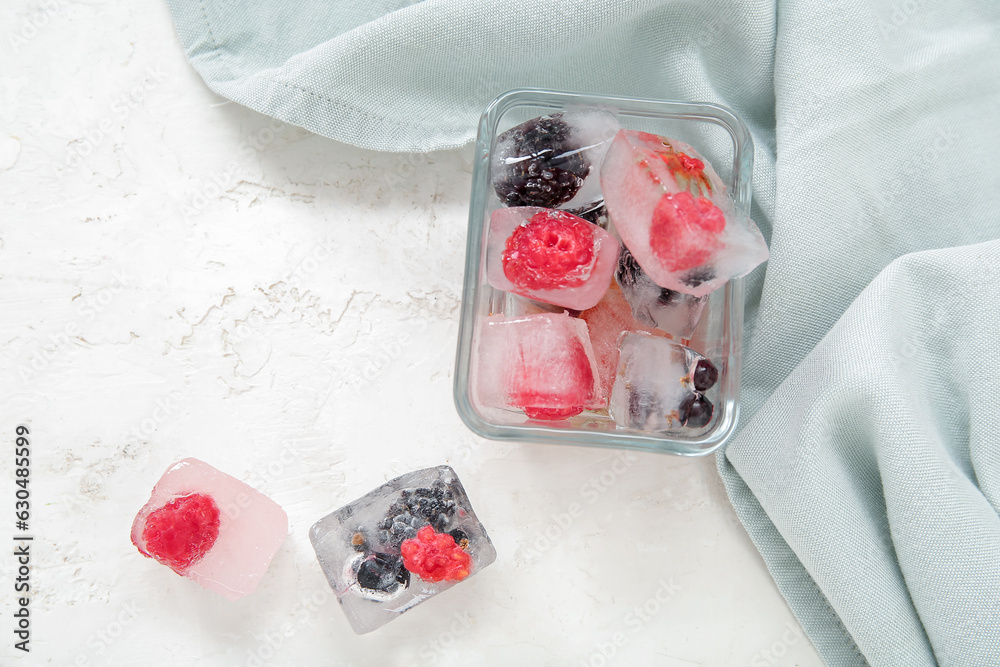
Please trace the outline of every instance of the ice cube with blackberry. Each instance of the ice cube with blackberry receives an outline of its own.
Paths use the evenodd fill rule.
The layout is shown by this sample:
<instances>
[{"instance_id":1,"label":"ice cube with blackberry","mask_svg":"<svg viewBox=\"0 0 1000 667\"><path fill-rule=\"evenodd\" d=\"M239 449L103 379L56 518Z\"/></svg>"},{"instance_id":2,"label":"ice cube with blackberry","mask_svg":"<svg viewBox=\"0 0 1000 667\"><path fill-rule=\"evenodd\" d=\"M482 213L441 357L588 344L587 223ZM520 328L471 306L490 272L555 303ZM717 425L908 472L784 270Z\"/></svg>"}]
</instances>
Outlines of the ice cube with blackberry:
<instances>
[{"instance_id":1,"label":"ice cube with blackberry","mask_svg":"<svg viewBox=\"0 0 1000 667\"><path fill-rule=\"evenodd\" d=\"M709 296L698 297L659 286L645 273L626 246L620 249L615 276L617 282L636 319L647 326L657 328L680 338L689 339L694 332Z\"/></svg>"},{"instance_id":2,"label":"ice cube with blackberry","mask_svg":"<svg viewBox=\"0 0 1000 667\"><path fill-rule=\"evenodd\" d=\"M609 403L609 414L622 427L656 432L703 428L709 424L714 412L714 405L704 394L717 384L719 377L718 368L708 359L694 350L670 339L642 333L626 333L621 341L619 364Z\"/></svg>"},{"instance_id":3,"label":"ice cube with blackberry","mask_svg":"<svg viewBox=\"0 0 1000 667\"><path fill-rule=\"evenodd\" d=\"M575 109L531 119L505 131L497 137L491 160L491 180L497 195L504 206L528 206L590 210L602 201L599 170L610 143L619 128L616 115L602 109Z\"/></svg>"},{"instance_id":4,"label":"ice cube with blackberry","mask_svg":"<svg viewBox=\"0 0 1000 667\"><path fill-rule=\"evenodd\" d=\"M416 605L463 580L493 562L496 554L488 535L474 513L464 488L451 467L440 466L412 472L394 479L318 521L310 530L310 538L320 564L354 631L360 634L371 632Z\"/></svg>"}]
</instances>

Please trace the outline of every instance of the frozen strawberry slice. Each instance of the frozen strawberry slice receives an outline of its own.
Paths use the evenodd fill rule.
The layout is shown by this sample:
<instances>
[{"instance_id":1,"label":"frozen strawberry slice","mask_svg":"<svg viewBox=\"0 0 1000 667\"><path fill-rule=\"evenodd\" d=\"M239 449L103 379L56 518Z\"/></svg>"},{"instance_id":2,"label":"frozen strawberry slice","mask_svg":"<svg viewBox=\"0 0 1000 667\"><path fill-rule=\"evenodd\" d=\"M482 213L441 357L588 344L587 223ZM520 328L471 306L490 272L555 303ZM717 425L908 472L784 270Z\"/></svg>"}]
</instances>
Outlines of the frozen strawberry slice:
<instances>
[{"instance_id":1,"label":"frozen strawberry slice","mask_svg":"<svg viewBox=\"0 0 1000 667\"><path fill-rule=\"evenodd\" d=\"M472 565L470 555L456 543L454 537L447 533L437 533L432 526L425 526L417 532L417 536L403 542L400 548L405 568L425 581L435 582L448 581L459 581L465 578L471 573Z\"/></svg>"},{"instance_id":2,"label":"frozen strawberry slice","mask_svg":"<svg viewBox=\"0 0 1000 667\"><path fill-rule=\"evenodd\" d=\"M542 210L534 215L527 223L516 228L507 241L502 257L504 275L516 286L530 290L576 287L584 283L591 273L596 257L594 246L595 237L592 224L570 213L552 210Z\"/></svg>"},{"instance_id":3,"label":"frozen strawberry slice","mask_svg":"<svg viewBox=\"0 0 1000 667\"><path fill-rule=\"evenodd\" d=\"M662 267L669 271L682 271L703 265L718 248L721 234L725 228L726 222L724 213L714 204L704 197L695 198L688 192L664 194L653 211L650 229L650 246L655 256L660 260Z\"/></svg>"},{"instance_id":4,"label":"frozen strawberry slice","mask_svg":"<svg viewBox=\"0 0 1000 667\"><path fill-rule=\"evenodd\" d=\"M141 539L145 544L144 553L181 574L202 557L211 549L219 535L220 517L218 506L210 496L194 493L173 500L150 513L146 520Z\"/></svg>"}]
</instances>

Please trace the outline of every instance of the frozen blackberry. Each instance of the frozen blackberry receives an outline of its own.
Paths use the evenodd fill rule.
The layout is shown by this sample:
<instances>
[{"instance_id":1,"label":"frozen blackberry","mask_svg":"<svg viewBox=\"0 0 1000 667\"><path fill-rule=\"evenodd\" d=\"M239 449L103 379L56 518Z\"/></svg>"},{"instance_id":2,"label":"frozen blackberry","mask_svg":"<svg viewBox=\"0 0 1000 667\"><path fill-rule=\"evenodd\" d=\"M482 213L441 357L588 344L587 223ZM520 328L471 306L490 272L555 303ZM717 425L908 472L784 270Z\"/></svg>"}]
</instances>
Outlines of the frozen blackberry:
<instances>
[{"instance_id":1,"label":"frozen blackberry","mask_svg":"<svg viewBox=\"0 0 1000 667\"><path fill-rule=\"evenodd\" d=\"M403 489L398 500L391 505L386 516L378 525L382 542L395 549L399 548L403 541L414 538L421 527L429 524L441 533L445 530L456 512L457 504L450 489L439 481L431 487L423 487Z\"/></svg>"},{"instance_id":2,"label":"frozen blackberry","mask_svg":"<svg viewBox=\"0 0 1000 667\"><path fill-rule=\"evenodd\" d=\"M404 566L403 559L397 555L381 553L375 553L373 557L365 560L360 565L357 572L357 582L360 587L372 591L377 591L390 594L408 586L410 579L410 574Z\"/></svg>"},{"instance_id":3,"label":"frozen blackberry","mask_svg":"<svg viewBox=\"0 0 1000 667\"><path fill-rule=\"evenodd\" d=\"M714 408L713 404L706 398L698 394L692 394L682 402L678 411L679 418L684 426L692 428L699 428L708 424L711 420Z\"/></svg>"},{"instance_id":4,"label":"frozen blackberry","mask_svg":"<svg viewBox=\"0 0 1000 667\"><path fill-rule=\"evenodd\" d=\"M606 207L603 200L578 208L566 210L567 212L577 216L606 230L609 228L610 220Z\"/></svg>"},{"instance_id":5,"label":"frozen blackberry","mask_svg":"<svg viewBox=\"0 0 1000 667\"><path fill-rule=\"evenodd\" d=\"M708 267L700 267L690 271L680 279L686 285L692 288L697 288L702 284L715 278L716 274L712 268Z\"/></svg>"},{"instance_id":6,"label":"frozen blackberry","mask_svg":"<svg viewBox=\"0 0 1000 667\"><path fill-rule=\"evenodd\" d=\"M716 367L708 359L700 359L697 363L694 371L692 375L692 381L695 389L701 392L705 391L712 387L717 382L719 373Z\"/></svg>"},{"instance_id":7,"label":"frozen blackberry","mask_svg":"<svg viewBox=\"0 0 1000 667\"><path fill-rule=\"evenodd\" d=\"M570 126L562 119L562 114L553 114L528 121L506 131L498 136L493 163L493 185L498 196L506 206L533 206L553 208L572 199L582 185L591 168L589 160L579 151L582 147L572 142Z\"/></svg>"},{"instance_id":8,"label":"frozen blackberry","mask_svg":"<svg viewBox=\"0 0 1000 667\"><path fill-rule=\"evenodd\" d=\"M640 282L653 284L628 249L623 244L619 254L615 277L619 285L624 288L635 288ZM658 305L667 306L682 302L686 296L669 289L656 286L660 291L657 300ZM655 327L655 321L651 321L650 325Z\"/></svg>"}]
</instances>

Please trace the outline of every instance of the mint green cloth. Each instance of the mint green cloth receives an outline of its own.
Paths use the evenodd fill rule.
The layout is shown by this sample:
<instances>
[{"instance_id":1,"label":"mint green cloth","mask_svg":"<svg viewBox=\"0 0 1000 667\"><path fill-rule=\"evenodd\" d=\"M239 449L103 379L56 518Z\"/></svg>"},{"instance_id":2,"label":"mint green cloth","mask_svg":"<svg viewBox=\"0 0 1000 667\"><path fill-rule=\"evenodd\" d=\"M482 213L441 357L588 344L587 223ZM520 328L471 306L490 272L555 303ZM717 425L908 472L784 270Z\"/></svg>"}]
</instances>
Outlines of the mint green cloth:
<instances>
[{"instance_id":1,"label":"mint green cloth","mask_svg":"<svg viewBox=\"0 0 1000 667\"><path fill-rule=\"evenodd\" d=\"M995 0L858 0L656 2L481 0L371 1L168 0L183 47L212 90L249 107L343 142L384 150L427 150L461 145L473 139L479 114L491 98L508 88L531 87L722 103L744 117L756 141L753 215L771 244L772 260L748 278L746 357L740 431L717 461L733 504L806 632L829 665L1000 665L1000 241L1000 91L1000 3Z\"/></svg>"}]
</instances>

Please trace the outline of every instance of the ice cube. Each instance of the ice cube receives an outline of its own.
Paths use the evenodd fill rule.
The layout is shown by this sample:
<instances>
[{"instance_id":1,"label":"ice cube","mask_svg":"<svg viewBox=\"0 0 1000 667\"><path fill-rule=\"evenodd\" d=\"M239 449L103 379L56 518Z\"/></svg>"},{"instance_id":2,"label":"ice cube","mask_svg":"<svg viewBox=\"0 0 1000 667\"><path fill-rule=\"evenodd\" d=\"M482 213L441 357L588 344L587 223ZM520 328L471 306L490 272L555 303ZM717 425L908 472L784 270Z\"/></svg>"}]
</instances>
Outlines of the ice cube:
<instances>
[{"instance_id":1,"label":"ice cube","mask_svg":"<svg viewBox=\"0 0 1000 667\"><path fill-rule=\"evenodd\" d=\"M631 130L621 130L616 136L601 167L601 180L605 202L614 227L639 264L657 285L679 292L703 296L722 286L730 279L745 275L768 258L768 249L760 232L745 212L738 211L714 169L689 145L669 138Z\"/></svg>"},{"instance_id":2,"label":"ice cube","mask_svg":"<svg viewBox=\"0 0 1000 667\"><path fill-rule=\"evenodd\" d=\"M487 250L487 280L494 288L574 310L584 310L593 306L599 301L611 282L617 259L619 244L609 233L597 226L569 213L534 207L515 207L495 210L491 217Z\"/></svg>"},{"instance_id":3,"label":"ice cube","mask_svg":"<svg viewBox=\"0 0 1000 667\"><path fill-rule=\"evenodd\" d=\"M697 297L661 287L652 281L635 260L629 250L623 246L620 252L615 278L636 319L643 324L660 329L677 337L686 339L690 338L696 328L702 312L709 296Z\"/></svg>"},{"instance_id":4,"label":"ice cube","mask_svg":"<svg viewBox=\"0 0 1000 667\"><path fill-rule=\"evenodd\" d=\"M359 634L371 632L415 606L485 568L495 560L496 552L453 469L447 465L412 472L392 480L320 520L311 527L309 535L320 564L354 631Z\"/></svg>"},{"instance_id":5,"label":"ice cube","mask_svg":"<svg viewBox=\"0 0 1000 667\"><path fill-rule=\"evenodd\" d=\"M531 418L551 420L561 419L578 414L588 408L596 409L606 406L606 394L602 394L597 366L586 323L567 314L537 314L516 318L493 316L482 319L479 327L477 350L474 360L473 381L479 404L487 407L522 410Z\"/></svg>"},{"instance_id":6,"label":"ice cube","mask_svg":"<svg viewBox=\"0 0 1000 667\"><path fill-rule=\"evenodd\" d=\"M620 426L648 431L672 431L683 427L699 428L707 425L712 417L713 405L703 394L717 382L718 372L714 364L695 351L668 338L656 337L643 333L629 333L624 336L621 343L619 364L609 403L609 413Z\"/></svg>"},{"instance_id":7,"label":"ice cube","mask_svg":"<svg viewBox=\"0 0 1000 667\"><path fill-rule=\"evenodd\" d=\"M619 355L619 340L625 332L642 331L653 335L666 337L666 332L645 326L634 317L631 309L620 288L613 283L603 298L596 306L581 313L579 317L586 322L600 378L603 396L610 396L618 367Z\"/></svg>"},{"instance_id":8,"label":"ice cube","mask_svg":"<svg viewBox=\"0 0 1000 667\"><path fill-rule=\"evenodd\" d=\"M231 600L236 600L254 591L287 534L288 526L286 513L276 503L244 483L197 459L187 458L172 465L154 486L150 499L137 515L132 526L132 541L141 553L171 568L176 572Z\"/></svg>"},{"instance_id":9,"label":"ice cube","mask_svg":"<svg viewBox=\"0 0 1000 667\"><path fill-rule=\"evenodd\" d=\"M527 206L576 208L597 202L601 199L599 167L619 127L615 114L599 109L572 110L532 119L510 129L498 136L494 147L491 168L491 179L498 197L505 206Z\"/></svg>"}]
</instances>

